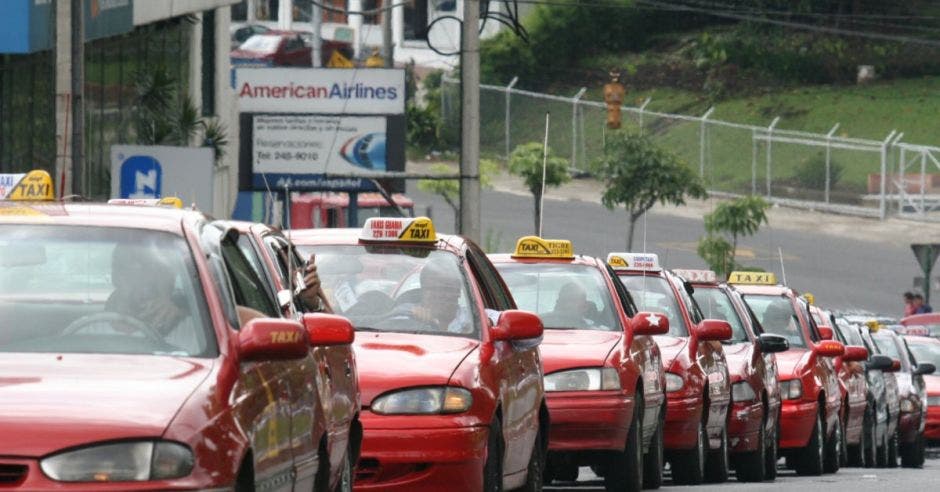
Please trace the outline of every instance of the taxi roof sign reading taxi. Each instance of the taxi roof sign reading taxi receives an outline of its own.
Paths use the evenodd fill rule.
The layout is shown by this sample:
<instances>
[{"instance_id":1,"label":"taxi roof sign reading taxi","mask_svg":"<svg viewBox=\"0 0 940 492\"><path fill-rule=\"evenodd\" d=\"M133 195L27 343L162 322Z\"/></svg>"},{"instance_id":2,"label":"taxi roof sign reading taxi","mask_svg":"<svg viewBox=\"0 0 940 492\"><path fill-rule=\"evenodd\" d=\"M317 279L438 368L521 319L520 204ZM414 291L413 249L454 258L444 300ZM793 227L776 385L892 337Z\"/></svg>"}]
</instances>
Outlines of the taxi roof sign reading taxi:
<instances>
[{"instance_id":1,"label":"taxi roof sign reading taxi","mask_svg":"<svg viewBox=\"0 0 940 492\"><path fill-rule=\"evenodd\" d=\"M711 270L683 269L674 269L672 272L690 282L707 283L717 283L717 276L715 272Z\"/></svg>"},{"instance_id":2,"label":"taxi roof sign reading taxi","mask_svg":"<svg viewBox=\"0 0 940 492\"><path fill-rule=\"evenodd\" d=\"M5 186L0 186L4 190L0 195L0 199L4 199L12 201L51 201L55 199L55 192L52 179L48 172L41 170L34 170L24 175L20 174L0 174L0 183L11 183L16 179L16 184L8 188Z\"/></svg>"},{"instance_id":3,"label":"taxi roof sign reading taxi","mask_svg":"<svg viewBox=\"0 0 940 492\"><path fill-rule=\"evenodd\" d=\"M526 236L520 238L517 242L515 250L512 257L517 258L536 258L559 259L574 259L573 246L570 240L558 240L544 239L537 236Z\"/></svg>"},{"instance_id":4,"label":"taxi roof sign reading taxi","mask_svg":"<svg viewBox=\"0 0 940 492\"><path fill-rule=\"evenodd\" d=\"M734 284L767 285L777 285L777 280L775 274L771 272L730 272L727 283Z\"/></svg>"},{"instance_id":5,"label":"taxi roof sign reading taxi","mask_svg":"<svg viewBox=\"0 0 940 492\"><path fill-rule=\"evenodd\" d=\"M141 199L134 199L130 198L126 199L111 199L106 203L113 205L149 206L164 206L183 209L183 204L181 199L177 197L165 197L163 198Z\"/></svg>"},{"instance_id":6,"label":"taxi roof sign reading taxi","mask_svg":"<svg viewBox=\"0 0 940 492\"><path fill-rule=\"evenodd\" d=\"M432 221L427 217L405 218L390 218L375 217L367 219L363 226L360 235L360 241L394 241L426 243L437 241L436 232Z\"/></svg>"},{"instance_id":7,"label":"taxi roof sign reading taxi","mask_svg":"<svg viewBox=\"0 0 940 492\"><path fill-rule=\"evenodd\" d=\"M657 254L651 253L610 253L607 258L607 263L615 270L657 271L661 270Z\"/></svg>"}]
</instances>

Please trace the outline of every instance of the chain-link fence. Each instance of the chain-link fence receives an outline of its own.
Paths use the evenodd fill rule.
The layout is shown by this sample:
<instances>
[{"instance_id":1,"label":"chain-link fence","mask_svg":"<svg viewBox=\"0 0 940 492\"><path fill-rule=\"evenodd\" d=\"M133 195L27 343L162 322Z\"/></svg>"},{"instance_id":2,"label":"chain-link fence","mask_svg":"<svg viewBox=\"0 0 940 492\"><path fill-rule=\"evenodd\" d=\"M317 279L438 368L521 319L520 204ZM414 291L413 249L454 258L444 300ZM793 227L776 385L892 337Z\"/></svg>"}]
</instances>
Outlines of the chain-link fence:
<instances>
[{"instance_id":1,"label":"chain-link fence","mask_svg":"<svg viewBox=\"0 0 940 492\"><path fill-rule=\"evenodd\" d=\"M776 128L780 120L776 118L766 127L728 122L711 118L711 110L699 116L663 113L647 110L648 100L641 105L622 108L624 129L642 133L676 154L698 172L712 194L759 194L776 203L849 214L883 218L892 213L914 218L940 218L940 147L902 143L903 134L893 130L882 141L849 137L838 134L838 123L826 134ZM506 86L481 85L481 154L505 159L516 145L544 140L545 114L550 112L549 145L553 153L568 158L573 172L587 171L591 162L602 154L606 131L606 107L605 103L583 100L584 89L570 96L550 95L515 89L515 81ZM445 77L442 82L441 99L443 131L459 134L460 116L459 81Z\"/></svg>"}]
</instances>

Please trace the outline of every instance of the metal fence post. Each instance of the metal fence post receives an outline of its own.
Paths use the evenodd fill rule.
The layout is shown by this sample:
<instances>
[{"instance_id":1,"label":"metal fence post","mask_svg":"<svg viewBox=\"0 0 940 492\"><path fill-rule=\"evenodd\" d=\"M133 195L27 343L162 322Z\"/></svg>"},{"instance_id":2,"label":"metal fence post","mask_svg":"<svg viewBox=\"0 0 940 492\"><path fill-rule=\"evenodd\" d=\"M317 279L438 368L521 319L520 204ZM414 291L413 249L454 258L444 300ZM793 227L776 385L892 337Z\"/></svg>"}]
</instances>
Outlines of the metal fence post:
<instances>
[{"instance_id":1,"label":"metal fence post","mask_svg":"<svg viewBox=\"0 0 940 492\"><path fill-rule=\"evenodd\" d=\"M752 173L751 192L752 195L756 195L756 172L758 152L758 144L756 136L756 129L752 129L752 164L751 169Z\"/></svg>"},{"instance_id":2,"label":"metal fence post","mask_svg":"<svg viewBox=\"0 0 940 492\"><path fill-rule=\"evenodd\" d=\"M571 152L571 162L570 167L577 169L577 135L578 131L577 123L578 103L581 97L583 96L587 89L583 86L572 99L572 129Z\"/></svg>"},{"instance_id":3,"label":"metal fence post","mask_svg":"<svg viewBox=\"0 0 940 492\"><path fill-rule=\"evenodd\" d=\"M700 131L700 178L704 179L704 170L706 149L705 151L706 143L706 126L708 117L714 112L715 108L712 105L701 118Z\"/></svg>"},{"instance_id":4,"label":"metal fence post","mask_svg":"<svg viewBox=\"0 0 940 492\"><path fill-rule=\"evenodd\" d=\"M780 120L779 116L774 118L774 119L768 127L766 171L766 190L768 199L772 197L772 148L773 130Z\"/></svg>"},{"instance_id":5,"label":"metal fence post","mask_svg":"<svg viewBox=\"0 0 940 492\"><path fill-rule=\"evenodd\" d=\"M903 158L904 152L904 147L900 147L900 151L899 160L897 164L897 169L902 185L905 189L905 193L897 192L898 200L898 212L903 211L904 202L906 195L906 179L904 176L907 165L907 161ZM904 135L904 132L899 132L890 143L889 147L893 147L899 144ZM892 155L888 154L888 160L890 161ZM894 167L889 162L889 167Z\"/></svg>"},{"instance_id":6,"label":"metal fence post","mask_svg":"<svg viewBox=\"0 0 940 492\"><path fill-rule=\"evenodd\" d=\"M518 81L518 77L514 76L510 82L506 87L505 98L505 152L506 160L508 161L511 153L510 126L511 118L510 114L511 102L511 91Z\"/></svg>"},{"instance_id":7,"label":"metal fence post","mask_svg":"<svg viewBox=\"0 0 940 492\"><path fill-rule=\"evenodd\" d=\"M887 148L890 142L896 134L896 130L892 130L892 132L883 140L881 148L881 170L880 189L879 212L879 216L882 221L886 218L886 195L887 189L886 185L887 177Z\"/></svg>"},{"instance_id":8,"label":"metal fence post","mask_svg":"<svg viewBox=\"0 0 940 492\"><path fill-rule=\"evenodd\" d=\"M831 172L831 141L834 134L841 124L837 122L832 128L827 135L826 148L826 159L825 163L826 171L825 181L824 200L826 203L830 203Z\"/></svg>"},{"instance_id":9,"label":"metal fence post","mask_svg":"<svg viewBox=\"0 0 940 492\"><path fill-rule=\"evenodd\" d=\"M651 101L651 97L647 97L639 108L638 111L638 118L639 134L642 135L644 127L644 112L646 108Z\"/></svg>"}]
</instances>

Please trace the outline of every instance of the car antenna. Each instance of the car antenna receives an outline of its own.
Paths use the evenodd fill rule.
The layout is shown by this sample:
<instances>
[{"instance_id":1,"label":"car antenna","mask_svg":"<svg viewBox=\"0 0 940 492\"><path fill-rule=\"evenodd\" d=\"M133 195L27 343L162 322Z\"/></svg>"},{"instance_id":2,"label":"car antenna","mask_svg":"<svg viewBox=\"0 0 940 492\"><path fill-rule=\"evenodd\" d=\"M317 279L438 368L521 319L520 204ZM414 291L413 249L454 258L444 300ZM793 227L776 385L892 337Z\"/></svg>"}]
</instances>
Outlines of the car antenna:
<instances>
[{"instance_id":1,"label":"car antenna","mask_svg":"<svg viewBox=\"0 0 940 492\"><path fill-rule=\"evenodd\" d=\"M781 269L781 273L783 281L783 285L785 286L789 285L787 283L784 263L784 259L782 251L782 247L778 246L779 262L780 260Z\"/></svg>"},{"instance_id":2,"label":"car antenna","mask_svg":"<svg viewBox=\"0 0 940 492\"><path fill-rule=\"evenodd\" d=\"M544 209L544 200L545 186L547 171L548 143L550 123L550 112L546 112L545 117L545 129L542 153L543 167L542 171L541 190L539 198L539 225L538 236L542 237Z\"/></svg>"}]
</instances>

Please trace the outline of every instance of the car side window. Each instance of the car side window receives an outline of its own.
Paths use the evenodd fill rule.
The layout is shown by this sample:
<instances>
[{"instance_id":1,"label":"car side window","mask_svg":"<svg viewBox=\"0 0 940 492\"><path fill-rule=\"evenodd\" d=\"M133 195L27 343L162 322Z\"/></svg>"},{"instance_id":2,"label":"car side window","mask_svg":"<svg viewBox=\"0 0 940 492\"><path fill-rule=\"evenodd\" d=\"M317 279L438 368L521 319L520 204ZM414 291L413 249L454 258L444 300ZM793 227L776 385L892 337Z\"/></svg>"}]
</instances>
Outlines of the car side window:
<instances>
[{"instance_id":1,"label":"car side window","mask_svg":"<svg viewBox=\"0 0 940 492\"><path fill-rule=\"evenodd\" d=\"M799 300L798 303L801 309L802 316L805 318L808 326L809 327L810 337L813 342L817 342L821 341L821 337L818 330L814 317L810 313L808 305L805 301Z\"/></svg>"},{"instance_id":2,"label":"car side window","mask_svg":"<svg viewBox=\"0 0 940 492\"><path fill-rule=\"evenodd\" d=\"M605 265L609 278L612 279L617 295L624 310L627 316L632 318L638 311L638 310L629 292L619 279L616 273L609 265Z\"/></svg>"},{"instance_id":3,"label":"car side window","mask_svg":"<svg viewBox=\"0 0 940 492\"><path fill-rule=\"evenodd\" d=\"M304 48L304 43L302 39L298 36L288 40L285 49L287 51L296 51L300 50Z\"/></svg>"},{"instance_id":4,"label":"car side window","mask_svg":"<svg viewBox=\"0 0 940 492\"><path fill-rule=\"evenodd\" d=\"M222 255L230 276L237 304L254 309L270 317L279 317L280 313L271 297L265 284L257 274L236 243L227 237L222 240L221 247Z\"/></svg>"},{"instance_id":5,"label":"car side window","mask_svg":"<svg viewBox=\"0 0 940 492\"><path fill-rule=\"evenodd\" d=\"M505 287L498 272L486 258L484 254L473 247L469 247L467 252L467 256L471 269L476 277L484 287L483 292L484 303L486 308L501 311L511 309L515 309L515 303L508 291Z\"/></svg>"},{"instance_id":6,"label":"car side window","mask_svg":"<svg viewBox=\"0 0 940 492\"><path fill-rule=\"evenodd\" d=\"M684 282L676 277L669 275L670 280L674 285L679 294L679 296L686 308L693 323L699 323L704 320L704 316L701 311L698 305L693 298L686 290Z\"/></svg>"}]
</instances>

